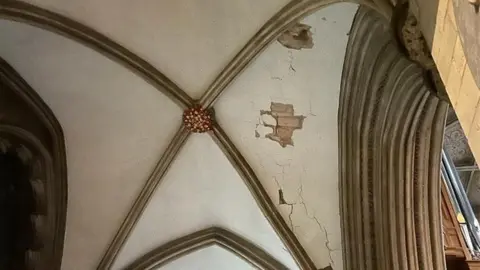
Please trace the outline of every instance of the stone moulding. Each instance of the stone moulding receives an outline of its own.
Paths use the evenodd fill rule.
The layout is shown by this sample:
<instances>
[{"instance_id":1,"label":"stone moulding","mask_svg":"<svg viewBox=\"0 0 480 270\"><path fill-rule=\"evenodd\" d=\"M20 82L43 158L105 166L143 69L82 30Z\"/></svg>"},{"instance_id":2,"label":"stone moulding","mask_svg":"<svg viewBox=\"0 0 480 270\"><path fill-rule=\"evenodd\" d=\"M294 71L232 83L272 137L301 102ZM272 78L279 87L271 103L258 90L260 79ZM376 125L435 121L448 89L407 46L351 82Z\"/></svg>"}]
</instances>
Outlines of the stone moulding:
<instances>
[{"instance_id":1,"label":"stone moulding","mask_svg":"<svg viewBox=\"0 0 480 270\"><path fill-rule=\"evenodd\" d=\"M102 34L87 26L61 15L35 6L24 2L13 0L0 0L0 18L23 22L46 29L79 42L95 50L108 57L137 74L154 87L163 93L184 109L190 107L194 104L193 99L152 65L127 49Z\"/></svg>"},{"instance_id":2,"label":"stone moulding","mask_svg":"<svg viewBox=\"0 0 480 270\"><path fill-rule=\"evenodd\" d=\"M343 0L305 0L301 1L293 0L278 12L268 21L261 28L226 66L209 86L198 102L204 107L211 107L216 101L228 86L267 46L276 40L286 31L293 26L299 21L309 15L321 9L333 4L345 2L356 3L374 10L388 20L390 20L392 15L392 5L386 0L353 0L349 1Z\"/></svg>"},{"instance_id":3,"label":"stone moulding","mask_svg":"<svg viewBox=\"0 0 480 270\"><path fill-rule=\"evenodd\" d=\"M213 130L210 134L213 140L215 141L242 178L256 201L260 209L282 241L290 252L300 269L310 269L315 270L316 268L313 262L299 242L279 212L253 170L246 160L224 131L219 125L214 123Z\"/></svg>"},{"instance_id":4,"label":"stone moulding","mask_svg":"<svg viewBox=\"0 0 480 270\"><path fill-rule=\"evenodd\" d=\"M54 269L60 269L62 259L65 229L67 204L67 177L66 156L63 132L59 123L50 109L29 85L20 77L16 71L0 58L0 139L11 143L13 148L22 147L24 152L20 156L32 171L32 177L36 179L30 179L33 189L33 185L40 185L39 193L35 195L36 207L34 215L47 222L41 226L41 249L31 251L41 255L40 260L30 261L26 257L27 263L40 270Z\"/></svg>"},{"instance_id":5,"label":"stone moulding","mask_svg":"<svg viewBox=\"0 0 480 270\"><path fill-rule=\"evenodd\" d=\"M394 44L393 37L377 14L361 7L355 18L347 48L342 79L339 114L340 180L342 229L345 269L365 270L382 269L445 269L441 229L440 196L440 157L443 140L443 130L448 104L439 99L430 91L419 67L406 59Z\"/></svg>"},{"instance_id":6,"label":"stone moulding","mask_svg":"<svg viewBox=\"0 0 480 270\"><path fill-rule=\"evenodd\" d=\"M231 252L236 256L242 259L250 264L254 267L261 270L287 270L288 268L260 248L241 237L231 232L221 228L213 227L208 229L202 230L174 240L165 244L143 256L124 269L126 270L151 270L156 269L177 259L199 250L215 245L219 246Z\"/></svg>"}]
</instances>

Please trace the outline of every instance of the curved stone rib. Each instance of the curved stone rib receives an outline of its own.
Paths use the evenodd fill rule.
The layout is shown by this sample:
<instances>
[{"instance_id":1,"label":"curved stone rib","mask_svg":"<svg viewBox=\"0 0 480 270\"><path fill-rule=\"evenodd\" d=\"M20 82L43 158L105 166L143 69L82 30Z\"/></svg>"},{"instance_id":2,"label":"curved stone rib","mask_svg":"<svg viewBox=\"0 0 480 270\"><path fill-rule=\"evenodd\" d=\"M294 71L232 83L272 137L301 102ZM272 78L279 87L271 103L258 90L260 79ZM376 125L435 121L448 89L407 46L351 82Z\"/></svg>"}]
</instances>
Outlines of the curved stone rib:
<instances>
[{"instance_id":1,"label":"curved stone rib","mask_svg":"<svg viewBox=\"0 0 480 270\"><path fill-rule=\"evenodd\" d=\"M80 23L59 14L22 2L14 0L0 0L0 18L4 18L16 21L20 21L52 31L77 41L97 51L119 63L140 76L157 89L173 100L178 105L184 108L190 107L194 102L187 94L174 83L154 67L146 61L122 46L100 33Z\"/></svg>"},{"instance_id":2,"label":"curved stone rib","mask_svg":"<svg viewBox=\"0 0 480 270\"><path fill-rule=\"evenodd\" d=\"M339 137L338 141L340 145L347 145L348 138L344 135L343 129L348 128L345 126L347 122L346 120L347 114L343 111L350 107L351 95L351 91L347 91L353 88L348 85L355 80L357 74L356 74L349 69L347 69L342 72L342 84L345 85L345 91L340 91L338 120L339 132ZM351 185L343 185L343 181L339 181L340 205L341 224L349 224L354 222L352 220L353 216L349 216L345 209L344 205L348 205L347 201L350 197L349 196L351 188ZM346 152L350 149L347 147L339 147L339 168L345 168L349 156ZM359 52L356 51L354 46L351 50L347 50L346 53L344 62L352 62L356 63L361 61L360 57L355 57ZM342 231L342 243L348 242L352 241L353 237L343 226ZM342 245L343 256L350 258L353 251L349 248L353 248L353 245L348 246L346 245ZM351 37L348 42L348 47L350 47L353 40L360 38L366 38L366 36L360 37L357 32L351 32ZM344 265L345 269L351 269L352 262L349 260L344 260ZM339 178L345 178L348 171L339 169ZM363 15L357 14L358 18ZM368 242L367 245L371 245Z\"/></svg>"},{"instance_id":3,"label":"curved stone rib","mask_svg":"<svg viewBox=\"0 0 480 270\"><path fill-rule=\"evenodd\" d=\"M415 233L416 219L415 212L413 211L415 203L414 199L415 181L414 171L413 169L415 162L415 142L416 136L423 110L420 108L424 108L430 97L428 93L421 91L423 95L420 103L416 109L412 109L414 116L410 122L410 126L407 127L408 133L405 148L405 164L406 168L410 168L405 174L404 184L405 190L405 196L404 200L405 204L405 220L407 252L407 260L409 269L419 269L417 247L417 238Z\"/></svg>"},{"instance_id":4,"label":"curved stone rib","mask_svg":"<svg viewBox=\"0 0 480 270\"><path fill-rule=\"evenodd\" d=\"M316 267L284 220L262 185L255 173L246 160L224 131L218 124L214 124L213 130L210 134L240 175L253 196L262 212L287 248L301 270L316 270Z\"/></svg>"},{"instance_id":5,"label":"curved stone rib","mask_svg":"<svg viewBox=\"0 0 480 270\"><path fill-rule=\"evenodd\" d=\"M443 129L447 106L429 91L421 70L401 55L385 22L374 12L361 8L355 18L347 49L342 80L339 114L340 158L341 169L340 174L342 221L346 269L372 270L377 269L408 270L415 269L444 269L440 222L440 155L442 147Z\"/></svg>"},{"instance_id":6,"label":"curved stone rib","mask_svg":"<svg viewBox=\"0 0 480 270\"><path fill-rule=\"evenodd\" d=\"M216 227L208 228L174 240L165 244L158 248L146 254L127 267L126 270L151 270L156 269L173 261L199 250L206 248L213 245L217 245L231 252L236 256L244 260L253 266L261 270L285 270L289 269L262 249L242 237L224 229Z\"/></svg>"},{"instance_id":7,"label":"curved stone rib","mask_svg":"<svg viewBox=\"0 0 480 270\"><path fill-rule=\"evenodd\" d=\"M441 269L444 265L445 261L443 245L443 238L437 236L439 235L443 235L442 220L440 216L434 215L437 213L441 213L441 191L442 187L441 182L436 180L441 178L441 158L436 155L438 155L437 150L443 148L444 136L443 137L448 108L448 104L442 101L437 103L434 117L432 121L433 123L428 131L431 133L430 142L430 150L429 154L430 158L429 167L429 177L430 181L428 190L430 191L428 196L429 206L428 212L435 214L429 218L428 228L430 228L430 234L431 244L434 249L432 252L432 258L434 266L434 269ZM441 248L441 252L439 252L440 246Z\"/></svg>"},{"instance_id":8,"label":"curved stone rib","mask_svg":"<svg viewBox=\"0 0 480 270\"><path fill-rule=\"evenodd\" d=\"M306 16L320 9L332 4L344 2L348 2L357 3L371 8L384 15L389 20L392 14L391 9L383 10L390 5L383 5L379 7L370 0L354 0L350 1L340 0L309 0L299 1L293 0L278 12L267 22L263 26L248 42L215 79L202 96L199 103L205 108L210 107L214 104L221 94L227 87L265 48L275 40L294 23L300 20ZM378 2L382 2L385 0L374 0Z\"/></svg>"},{"instance_id":9,"label":"curved stone rib","mask_svg":"<svg viewBox=\"0 0 480 270\"><path fill-rule=\"evenodd\" d=\"M163 179L173 161L176 157L178 153L185 143L190 134L186 129L184 125L182 125L175 135L165 151L145 184L126 217L104 255L97 268L99 270L111 269L114 262L119 253L145 209L153 194Z\"/></svg>"},{"instance_id":10,"label":"curved stone rib","mask_svg":"<svg viewBox=\"0 0 480 270\"><path fill-rule=\"evenodd\" d=\"M420 251L419 256L419 260L422 258L427 262L423 264L425 269L442 269L444 264L443 247L443 240L437 236L442 235L441 220L437 215L440 211L440 201L441 192L440 177L440 159L436 150L441 149L443 142L443 131L447 106L444 102L440 102L436 99L432 99L424 109L424 117L417 135L416 146L418 150L416 157L415 173L418 177L417 181L419 190L414 199L416 214L420 221L416 228L417 240L417 245ZM422 178L428 181L421 182ZM441 247L441 251L437 250Z\"/></svg>"}]
</instances>

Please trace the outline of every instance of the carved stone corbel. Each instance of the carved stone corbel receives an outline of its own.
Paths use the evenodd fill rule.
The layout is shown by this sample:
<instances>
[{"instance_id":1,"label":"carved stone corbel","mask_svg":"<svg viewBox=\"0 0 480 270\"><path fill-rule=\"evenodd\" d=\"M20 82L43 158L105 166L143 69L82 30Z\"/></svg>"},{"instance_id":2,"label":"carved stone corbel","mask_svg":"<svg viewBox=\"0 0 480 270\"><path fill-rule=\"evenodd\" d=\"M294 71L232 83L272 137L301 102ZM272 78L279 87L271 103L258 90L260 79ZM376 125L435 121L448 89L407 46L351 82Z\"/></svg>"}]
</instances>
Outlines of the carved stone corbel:
<instances>
[{"instance_id":1,"label":"carved stone corbel","mask_svg":"<svg viewBox=\"0 0 480 270\"><path fill-rule=\"evenodd\" d=\"M400 50L413 62L420 66L424 71L424 75L430 90L434 92L437 96L443 100L448 101L448 95L445 87L432 56L430 49L426 41L418 21L411 9L407 1L398 1L393 13L392 22L392 27Z\"/></svg>"}]
</instances>

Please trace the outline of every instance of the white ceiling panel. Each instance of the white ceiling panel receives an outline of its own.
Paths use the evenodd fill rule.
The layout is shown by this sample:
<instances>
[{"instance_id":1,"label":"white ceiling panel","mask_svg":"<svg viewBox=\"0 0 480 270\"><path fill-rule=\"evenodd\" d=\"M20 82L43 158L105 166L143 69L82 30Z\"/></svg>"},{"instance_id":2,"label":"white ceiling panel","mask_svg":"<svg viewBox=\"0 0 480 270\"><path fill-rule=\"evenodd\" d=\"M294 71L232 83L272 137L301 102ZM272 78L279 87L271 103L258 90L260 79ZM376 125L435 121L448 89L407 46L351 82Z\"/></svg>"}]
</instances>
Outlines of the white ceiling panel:
<instances>
[{"instance_id":1,"label":"white ceiling panel","mask_svg":"<svg viewBox=\"0 0 480 270\"><path fill-rule=\"evenodd\" d=\"M286 4L290 0L226 0L178 0L174 1L164 0L146 0L140 1L118 0L88 0L76 1L54 0L27 0L31 3L59 13L79 21L101 32L147 60L180 86L193 96L198 98L205 89L228 62L258 30L265 22Z\"/></svg>"},{"instance_id":2,"label":"white ceiling panel","mask_svg":"<svg viewBox=\"0 0 480 270\"><path fill-rule=\"evenodd\" d=\"M156 192L114 265L114 269L121 269L136 259L167 242L194 232L214 226L224 228L241 236L262 248L290 269L298 269L292 257L286 250L283 244L258 207L255 201L243 181L218 147L207 134L194 134L187 142Z\"/></svg>"},{"instance_id":3,"label":"white ceiling panel","mask_svg":"<svg viewBox=\"0 0 480 270\"><path fill-rule=\"evenodd\" d=\"M63 261L63 269L72 270L94 269L161 154L179 126L182 110L162 94L135 75L121 66L99 54L75 42L52 33L19 23L0 20L0 55L16 69L20 74L40 95L53 111L61 123L66 138L68 174L68 197L67 229Z\"/></svg>"}]
</instances>

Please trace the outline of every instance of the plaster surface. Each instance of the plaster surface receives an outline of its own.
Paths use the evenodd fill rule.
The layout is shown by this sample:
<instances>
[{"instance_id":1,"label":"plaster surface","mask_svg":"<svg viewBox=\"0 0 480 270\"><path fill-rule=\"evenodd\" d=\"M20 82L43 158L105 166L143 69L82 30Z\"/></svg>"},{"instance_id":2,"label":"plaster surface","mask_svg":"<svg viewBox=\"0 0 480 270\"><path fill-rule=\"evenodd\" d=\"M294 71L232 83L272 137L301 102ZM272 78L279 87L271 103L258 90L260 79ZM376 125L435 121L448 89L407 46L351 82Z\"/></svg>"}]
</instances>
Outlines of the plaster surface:
<instances>
[{"instance_id":1,"label":"plaster surface","mask_svg":"<svg viewBox=\"0 0 480 270\"><path fill-rule=\"evenodd\" d=\"M67 16L83 23L106 35L147 60L186 91L197 99L223 68L268 19L290 1L288 0L264 0L260 1L252 0L206 0L202 1L190 0L178 0L174 1L162 0L146 0L138 2L134 2L127 0L88 0L76 1L54 0L29 0L25 1Z\"/></svg>"},{"instance_id":2,"label":"plaster surface","mask_svg":"<svg viewBox=\"0 0 480 270\"><path fill-rule=\"evenodd\" d=\"M241 74L220 99L216 106L216 117L250 164L287 222L319 269L331 265L334 270L343 269L342 259L338 185L338 165L337 116L342 68L349 31L358 5L345 3L330 6L315 13L304 19L301 23L311 26L314 48L297 50L284 47L278 41L272 44ZM294 130L292 138L294 144L283 147L279 143L268 138L273 129L267 126L277 124L273 117L260 113L271 108L272 103L292 104L295 116L304 116L302 127Z\"/></svg>"},{"instance_id":3,"label":"plaster surface","mask_svg":"<svg viewBox=\"0 0 480 270\"><path fill-rule=\"evenodd\" d=\"M157 268L157 270L220 270L255 270L256 268L230 252L217 245L213 245L213 246L206 248L200 250L186 256L180 258L162 267Z\"/></svg>"},{"instance_id":4,"label":"plaster surface","mask_svg":"<svg viewBox=\"0 0 480 270\"><path fill-rule=\"evenodd\" d=\"M101 55L75 42L52 33L19 23L0 20L0 56L10 63L44 100L50 107L59 120L64 132L66 141L68 173L68 195L67 228L63 258L63 269L70 270L94 269L153 168L181 121L181 110L166 97L129 71Z\"/></svg>"},{"instance_id":5,"label":"plaster surface","mask_svg":"<svg viewBox=\"0 0 480 270\"><path fill-rule=\"evenodd\" d=\"M207 134L193 134L189 139L157 190L116 261L112 269L121 269L148 252L170 241L194 232L214 226L221 227L237 234L262 248L289 268L293 270L298 269L293 259L258 207L252 195L236 171L219 148Z\"/></svg>"}]
</instances>

